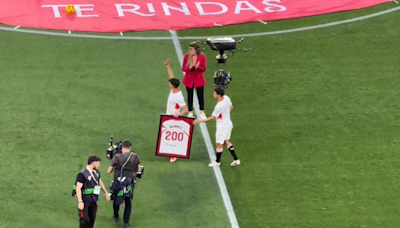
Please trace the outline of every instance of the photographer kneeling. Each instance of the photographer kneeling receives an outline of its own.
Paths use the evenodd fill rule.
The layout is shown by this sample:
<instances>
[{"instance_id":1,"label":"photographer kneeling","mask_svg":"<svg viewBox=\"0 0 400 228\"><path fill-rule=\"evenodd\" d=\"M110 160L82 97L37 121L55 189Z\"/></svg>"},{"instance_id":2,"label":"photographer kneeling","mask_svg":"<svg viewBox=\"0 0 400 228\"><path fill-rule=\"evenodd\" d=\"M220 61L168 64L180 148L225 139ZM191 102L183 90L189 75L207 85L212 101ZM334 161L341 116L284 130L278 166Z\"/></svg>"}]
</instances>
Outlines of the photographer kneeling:
<instances>
[{"instance_id":1,"label":"photographer kneeling","mask_svg":"<svg viewBox=\"0 0 400 228\"><path fill-rule=\"evenodd\" d=\"M135 187L136 177L141 178L142 171L141 170L140 160L139 156L131 151L132 145L130 141L124 140L121 147L121 153L114 156L108 169L109 174L114 171L114 180L111 185L112 194L111 197L113 200L114 220L115 224L119 222L119 209L121 204L125 202L124 219L124 227L129 228L129 222L131 213L134 187Z\"/></svg>"}]
</instances>

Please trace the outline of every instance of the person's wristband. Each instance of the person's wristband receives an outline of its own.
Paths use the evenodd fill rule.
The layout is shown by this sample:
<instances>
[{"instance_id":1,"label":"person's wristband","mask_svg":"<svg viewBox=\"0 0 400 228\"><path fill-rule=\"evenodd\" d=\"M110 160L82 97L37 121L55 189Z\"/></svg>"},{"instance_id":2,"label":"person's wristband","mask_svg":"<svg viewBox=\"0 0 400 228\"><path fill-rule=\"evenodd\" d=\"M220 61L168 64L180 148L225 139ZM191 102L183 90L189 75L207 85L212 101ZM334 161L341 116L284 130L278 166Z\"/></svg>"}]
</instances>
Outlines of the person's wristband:
<instances>
[{"instance_id":1,"label":"person's wristband","mask_svg":"<svg viewBox=\"0 0 400 228\"><path fill-rule=\"evenodd\" d=\"M78 203L83 203L83 201L79 201Z\"/></svg>"}]
</instances>

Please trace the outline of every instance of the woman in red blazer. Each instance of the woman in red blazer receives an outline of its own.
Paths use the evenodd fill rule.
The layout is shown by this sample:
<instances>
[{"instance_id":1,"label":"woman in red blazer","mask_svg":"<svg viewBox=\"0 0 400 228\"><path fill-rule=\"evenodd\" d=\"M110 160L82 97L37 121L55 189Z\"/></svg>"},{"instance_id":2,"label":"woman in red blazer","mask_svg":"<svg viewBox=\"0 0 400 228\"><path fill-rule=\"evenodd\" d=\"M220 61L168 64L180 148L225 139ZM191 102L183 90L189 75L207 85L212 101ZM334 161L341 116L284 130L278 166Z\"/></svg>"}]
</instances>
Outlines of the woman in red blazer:
<instances>
[{"instance_id":1,"label":"woman in red blazer","mask_svg":"<svg viewBox=\"0 0 400 228\"><path fill-rule=\"evenodd\" d=\"M193 103L194 89L196 89L197 96L199 101L200 111L200 118L206 118L204 111L204 86L206 85L206 81L204 75L204 71L205 73L207 67L206 64L206 57L201 51L197 42L192 42L189 46L189 51L185 55L183 61L182 70L185 74L183 79L183 83L186 88L187 92L188 109L189 113L188 116L193 118Z\"/></svg>"}]
</instances>

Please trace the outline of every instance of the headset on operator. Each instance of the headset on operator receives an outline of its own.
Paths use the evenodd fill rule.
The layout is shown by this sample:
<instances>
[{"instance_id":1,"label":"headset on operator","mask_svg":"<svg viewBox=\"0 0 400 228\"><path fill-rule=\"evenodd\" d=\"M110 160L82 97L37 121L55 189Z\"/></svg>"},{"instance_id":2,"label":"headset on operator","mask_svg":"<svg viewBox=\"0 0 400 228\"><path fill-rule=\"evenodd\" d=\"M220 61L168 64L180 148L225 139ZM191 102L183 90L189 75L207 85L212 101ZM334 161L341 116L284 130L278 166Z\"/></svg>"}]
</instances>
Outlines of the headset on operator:
<instances>
[{"instance_id":1,"label":"headset on operator","mask_svg":"<svg viewBox=\"0 0 400 228\"><path fill-rule=\"evenodd\" d=\"M217 69L214 75L214 86L217 88L221 88L228 89L229 85L232 80L232 76L230 72L226 72L225 69L228 57L225 53L225 51L229 51L233 54L230 56L234 56L234 50L238 50L247 51L252 50L252 48L237 48L236 45L244 40L242 37L239 41L235 41L232 37L225 37L221 38L208 38L205 43L211 48L200 48L203 50L210 50L219 51L219 53L216 57L217 63ZM220 67L222 64L222 68Z\"/></svg>"}]
</instances>

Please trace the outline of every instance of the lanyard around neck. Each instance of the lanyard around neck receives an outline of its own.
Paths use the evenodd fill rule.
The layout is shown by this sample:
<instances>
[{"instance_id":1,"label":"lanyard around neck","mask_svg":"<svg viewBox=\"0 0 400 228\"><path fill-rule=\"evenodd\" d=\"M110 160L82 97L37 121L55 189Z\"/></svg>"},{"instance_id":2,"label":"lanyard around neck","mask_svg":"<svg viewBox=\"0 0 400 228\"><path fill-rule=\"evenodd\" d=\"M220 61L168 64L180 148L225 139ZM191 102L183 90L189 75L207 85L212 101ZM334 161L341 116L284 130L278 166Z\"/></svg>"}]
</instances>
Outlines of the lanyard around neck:
<instances>
[{"instance_id":1,"label":"lanyard around neck","mask_svg":"<svg viewBox=\"0 0 400 228\"><path fill-rule=\"evenodd\" d=\"M98 182L94 176L92 172L92 171L89 170L88 167L86 169L88 170L93 179L96 183L97 185L98 183Z\"/></svg>"}]
</instances>

